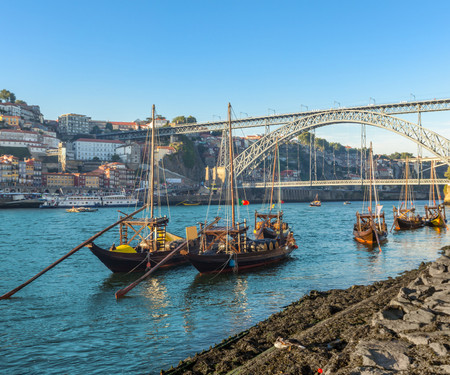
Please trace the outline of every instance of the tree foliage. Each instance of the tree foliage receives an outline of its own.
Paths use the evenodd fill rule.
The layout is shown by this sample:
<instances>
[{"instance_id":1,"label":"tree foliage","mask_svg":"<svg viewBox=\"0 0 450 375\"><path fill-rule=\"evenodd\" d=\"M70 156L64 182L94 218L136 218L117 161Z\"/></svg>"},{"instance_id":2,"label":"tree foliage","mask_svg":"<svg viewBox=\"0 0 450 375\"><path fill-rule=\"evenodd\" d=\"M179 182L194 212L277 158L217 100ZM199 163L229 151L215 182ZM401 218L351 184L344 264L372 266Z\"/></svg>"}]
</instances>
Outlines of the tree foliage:
<instances>
[{"instance_id":1,"label":"tree foliage","mask_svg":"<svg viewBox=\"0 0 450 375\"><path fill-rule=\"evenodd\" d=\"M108 122L107 122L105 126L105 130L107 130L111 132L113 131L113 127L112 123Z\"/></svg>"},{"instance_id":2,"label":"tree foliage","mask_svg":"<svg viewBox=\"0 0 450 375\"><path fill-rule=\"evenodd\" d=\"M191 116L186 117L184 116L178 116L174 118L173 117L172 123L179 124L183 124L196 123L197 121L195 117Z\"/></svg>"},{"instance_id":3,"label":"tree foliage","mask_svg":"<svg viewBox=\"0 0 450 375\"><path fill-rule=\"evenodd\" d=\"M447 170L447 172L445 172L444 176L448 179L450 180L450 165Z\"/></svg>"},{"instance_id":4,"label":"tree foliage","mask_svg":"<svg viewBox=\"0 0 450 375\"><path fill-rule=\"evenodd\" d=\"M398 153L400 152L396 152L386 156L391 160L400 159L406 159L408 156L408 158L412 158L415 156L411 153L406 152Z\"/></svg>"},{"instance_id":5,"label":"tree foliage","mask_svg":"<svg viewBox=\"0 0 450 375\"><path fill-rule=\"evenodd\" d=\"M113 162L117 162L121 161L120 156L117 154L113 154L111 158L111 159Z\"/></svg>"},{"instance_id":6,"label":"tree foliage","mask_svg":"<svg viewBox=\"0 0 450 375\"><path fill-rule=\"evenodd\" d=\"M16 97L15 94L5 89L4 89L0 91L0 101L2 101L14 103L16 101Z\"/></svg>"}]
</instances>

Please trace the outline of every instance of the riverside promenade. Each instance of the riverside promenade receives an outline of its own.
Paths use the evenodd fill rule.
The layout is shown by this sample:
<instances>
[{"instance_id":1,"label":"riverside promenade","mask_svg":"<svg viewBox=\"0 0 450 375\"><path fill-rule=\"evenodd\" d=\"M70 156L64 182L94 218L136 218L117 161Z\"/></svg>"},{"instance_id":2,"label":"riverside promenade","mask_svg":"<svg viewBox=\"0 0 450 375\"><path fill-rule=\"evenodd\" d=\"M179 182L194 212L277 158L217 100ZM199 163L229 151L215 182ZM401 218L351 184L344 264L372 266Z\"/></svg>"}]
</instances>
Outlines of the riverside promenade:
<instances>
[{"instance_id":1,"label":"riverside promenade","mask_svg":"<svg viewBox=\"0 0 450 375\"><path fill-rule=\"evenodd\" d=\"M421 265L418 269L405 272L400 276L366 286L354 286L346 290L331 290L326 292L312 291L306 296L248 330L224 340L213 348L183 361L176 367L160 374L226 374L230 375L245 374L334 374L368 375L401 374L415 375L450 374L450 245L442 248L442 255L434 262ZM299 348L295 346L279 349L273 345L277 337L298 340L305 348Z\"/></svg>"}]
</instances>

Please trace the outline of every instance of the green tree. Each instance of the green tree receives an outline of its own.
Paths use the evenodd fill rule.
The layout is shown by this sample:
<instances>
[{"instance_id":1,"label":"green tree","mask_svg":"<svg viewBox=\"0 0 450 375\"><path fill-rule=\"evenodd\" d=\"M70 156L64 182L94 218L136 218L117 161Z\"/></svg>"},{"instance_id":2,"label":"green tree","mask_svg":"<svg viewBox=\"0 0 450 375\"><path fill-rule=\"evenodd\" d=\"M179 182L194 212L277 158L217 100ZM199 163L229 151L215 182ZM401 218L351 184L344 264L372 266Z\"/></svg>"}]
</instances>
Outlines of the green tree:
<instances>
[{"instance_id":1,"label":"green tree","mask_svg":"<svg viewBox=\"0 0 450 375\"><path fill-rule=\"evenodd\" d=\"M93 160L94 161L100 161L100 160L97 156L93 157L92 161Z\"/></svg>"},{"instance_id":2,"label":"green tree","mask_svg":"<svg viewBox=\"0 0 450 375\"><path fill-rule=\"evenodd\" d=\"M449 165L447 172L445 172L444 176L448 179L450 180L450 167Z\"/></svg>"},{"instance_id":3,"label":"green tree","mask_svg":"<svg viewBox=\"0 0 450 375\"><path fill-rule=\"evenodd\" d=\"M101 134L102 132L102 130L96 125L94 125L90 133L91 134Z\"/></svg>"},{"instance_id":4,"label":"green tree","mask_svg":"<svg viewBox=\"0 0 450 375\"><path fill-rule=\"evenodd\" d=\"M105 130L107 130L111 132L113 131L113 127L111 123L109 122L107 122L105 126Z\"/></svg>"},{"instance_id":5,"label":"green tree","mask_svg":"<svg viewBox=\"0 0 450 375\"><path fill-rule=\"evenodd\" d=\"M117 154L113 154L111 158L111 159L113 162L117 162L121 161L120 156Z\"/></svg>"},{"instance_id":6,"label":"green tree","mask_svg":"<svg viewBox=\"0 0 450 375\"><path fill-rule=\"evenodd\" d=\"M188 116L186 119L186 123L197 123L197 122L196 118L192 116Z\"/></svg>"},{"instance_id":7,"label":"green tree","mask_svg":"<svg viewBox=\"0 0 450 375\"><path fill-rule=\"evenodd\" d=\"M186 120L187 121L185 116L179 116L175 117L172 121L173 123L178 124L186 124Z\"/></svg>"},{"instance_id":8,"label":"green tree","mask_svg":"<svg viewBox=\"0 0 450 375\"><path fill-rule=\"evenodd\" d=\"M4 89L0 91L0 101L10 102L14 103L16 99L16 98L15 94L5 89Z\"/></svg>"},{"instance_id":9,"label":"green tree","mask_svg":"<svg viewBox=\"0 0 450 375\"><path fill-rule=\"evenodd\" d=\"M28 104L24 101L19 99L20 100L16 100L15 103L16 104L21 104L26 105Z\"/></svg>"}]
</instances>

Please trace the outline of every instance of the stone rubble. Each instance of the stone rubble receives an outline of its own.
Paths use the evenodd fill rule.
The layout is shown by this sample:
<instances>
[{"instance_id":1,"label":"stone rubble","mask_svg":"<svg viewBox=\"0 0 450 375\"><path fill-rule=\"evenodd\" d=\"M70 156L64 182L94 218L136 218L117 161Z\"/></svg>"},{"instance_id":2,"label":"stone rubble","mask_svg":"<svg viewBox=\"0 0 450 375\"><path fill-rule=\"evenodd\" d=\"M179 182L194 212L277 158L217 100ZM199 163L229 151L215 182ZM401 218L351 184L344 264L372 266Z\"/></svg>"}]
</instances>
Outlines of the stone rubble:
<instances>
[{"instance_id":1,"label":"stone rubble","mask_svg":"<svg viewBox=\"0 0 450 375\"><path fill-rule=\"evenodd\" d=\"M374 316L371 325L371 336L375 337L389 332L389 339L383 340L372 339L368 340L362 340L357 343L350 358L350 363L359 363L359 366L353 368L349 373L353 375L410 374L450 374L450 249L446 249L441 257L434 262L417 278L406 287L401 289L396 297L381 311ZM324 372L330 375L335 373L333 368Z\"/></svg>"}]
</instances>

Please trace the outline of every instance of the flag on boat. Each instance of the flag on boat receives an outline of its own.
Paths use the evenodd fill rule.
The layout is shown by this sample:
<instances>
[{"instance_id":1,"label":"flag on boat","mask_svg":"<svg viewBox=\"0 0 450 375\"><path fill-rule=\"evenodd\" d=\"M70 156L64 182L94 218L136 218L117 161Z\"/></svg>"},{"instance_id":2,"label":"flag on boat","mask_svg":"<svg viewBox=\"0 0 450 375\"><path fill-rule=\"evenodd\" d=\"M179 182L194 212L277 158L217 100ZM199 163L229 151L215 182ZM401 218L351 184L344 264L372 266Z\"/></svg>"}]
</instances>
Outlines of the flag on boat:
<instances>
[{"instance_id":1,"label":"flag on boat","mask_svg":"<svg viewBox=\"0 0 450 375\"><path fill-rule=\"evenodd\" d=\"M239 205L244 206L248 205L251 203L247 200L243 200L239 199Z\"/></svg>"},{"instance_id":2,"label":"flag on boat","mask_svg":"<svg viewBox=\"0 0 450 375\"><path fill-rule=\"evenodd\" d=\"M379 216L382 210L383 206L383 205L378 204L376 208L376 214Z\"/></svg>"}]
</instances>

